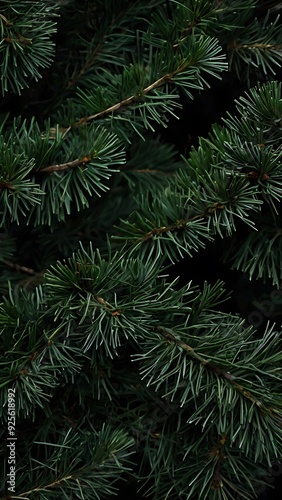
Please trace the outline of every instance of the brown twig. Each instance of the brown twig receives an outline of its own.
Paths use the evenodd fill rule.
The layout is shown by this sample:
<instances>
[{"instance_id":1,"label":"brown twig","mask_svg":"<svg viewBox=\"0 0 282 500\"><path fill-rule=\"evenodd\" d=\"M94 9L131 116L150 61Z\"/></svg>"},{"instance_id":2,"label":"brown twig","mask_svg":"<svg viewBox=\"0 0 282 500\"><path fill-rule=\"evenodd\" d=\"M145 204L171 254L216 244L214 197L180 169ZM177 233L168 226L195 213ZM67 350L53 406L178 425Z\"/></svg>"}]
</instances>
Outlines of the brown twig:
<instances>
[{"instance_id":1,"label":"brown twig","mask_svg":"<svg viewBox=\"0 0 282 500\"><path fill-rule=\"evenodd\" d=\"M51 172L58 171L62 171L77 167L85 164L90 162L93 158L93 156L85 156L85 157L68 162L65 163L48 166L42 169L37 169L38 172L53 173Z\"/></svg>"},{"instance_id":2,"label":"brown twig","mask_svg":"<svg viewBox=\"0 0 282 500\"><path fill-rule=\"evenodd\" d=\"M8 498L14 499L18 499L17 498L24 500L29 500L29 497L24 496L26 495L30 495L32 493L38 492L44 490L48 488L53 488L65 481L72 479L74 479L74 475L70 475L63 478L53 482L46 485L37 487L23 493L19 494L16 496L13 495Z\"/></svg>"},{"instance_id":3,"label":"brown twig","mask_svg":"<svg viewBox=\"0 0 282 500\"><path fill-rule=\"evenodd\" d=\"M4 187L5 188L13 190L17 189L13 186L13 185L8 182L2 181L0 181L0 189Z\"/></svg>"},{"instance_id":4,"label":"brown twig","mask_svg":"<svg viewBox=\"0 0 282 500\"><path fill-rule=\"evenodd\" d=\"M280 44L277 45L273 44L254 43L252 44L241 44L236 42L236 40L234 40L228 44L227 48L230 49L236 50L247 49L251 50L256 49L261 49L266 50L273 49L277 50L282 48L282 45Z\"/></svg>"},{"instance_id":5,"label":"brown twig","mask_svg":"<svg viewBox=\"0 0 282 500\"><path fill-rule=\"evenodd\" d=\"M4 263L10 267L15 269L19 271L20 271L33 275L37 275L38 273L34 270L25 266L22 266L18 264L7 260L3 260Z\"/></svg>"},{"instance_id":6,"label":"brown twig","mask_svg":"<svg viewBox=\"0 0 282 500\"><path fill-rule=\"evenodd\" d=\"M206 214L200 214L195 216L190 219L184 220L185 219L179 220L178 220L176 224L168 226L156 227L151 230L145 234L142 238L142 241L145 241L151 238L155 235L159 236L160 235L164 233L182 229L184 229L188 223L201 218Z\"/></svg>"}]
</instances>

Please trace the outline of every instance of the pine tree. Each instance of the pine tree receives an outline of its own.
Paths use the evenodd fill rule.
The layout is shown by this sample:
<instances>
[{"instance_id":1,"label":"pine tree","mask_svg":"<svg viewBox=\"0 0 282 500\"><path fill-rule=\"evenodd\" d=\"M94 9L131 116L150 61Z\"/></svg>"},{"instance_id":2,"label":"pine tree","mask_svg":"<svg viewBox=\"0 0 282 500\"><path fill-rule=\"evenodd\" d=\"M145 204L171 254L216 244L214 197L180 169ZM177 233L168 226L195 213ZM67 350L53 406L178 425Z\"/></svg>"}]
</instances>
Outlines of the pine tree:
<instances>
[{"instance_id":1,"label":"pine tree","mask_svg":"<svg viewBox=\"0 0 282 500\"><path fill-rule=\"evenodd\" d=\"M176 499L253 499L267 481L270 466L282 457L281 335L278 326L270 322L261 333L230 307L230 294L221 280L213 284L187 281L183 284L173 277L173 268L185 261L192 267L198 251L205 251L208 260L210 246L220 240L224 261L250 278L274 286L276 304L281 304L282 90L275 73L281 64L282 31L279 16L280 2L249 0L43 0L1 0L0 5L1 44L0 49L2 99L0 134L0 185L1 349L0 360L2 497L33 500L78 499L84 500L110 498L123 490L124 480L133 482L142 495L155 500ZM248 89L236 100L236 111L228 115L182 157L163 137L161 132L189 101L212 86L226 74Z\"/></svg>"}]
</instances>

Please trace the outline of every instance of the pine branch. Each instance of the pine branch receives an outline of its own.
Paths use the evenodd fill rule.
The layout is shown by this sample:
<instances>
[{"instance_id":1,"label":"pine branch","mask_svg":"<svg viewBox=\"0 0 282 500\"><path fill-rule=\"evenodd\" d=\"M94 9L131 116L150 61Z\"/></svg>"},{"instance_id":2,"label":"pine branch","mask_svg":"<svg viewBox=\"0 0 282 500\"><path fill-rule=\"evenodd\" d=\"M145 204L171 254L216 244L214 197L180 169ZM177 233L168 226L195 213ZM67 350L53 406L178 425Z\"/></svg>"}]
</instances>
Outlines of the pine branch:
<instances>
[{"instance_id":1,"label":"pine branch","mask_svg":"<svg viewBox=\"0 0 282 500\"><path fill-rule=\"evenodd\" d=\"M197 361L217 375L227 380L228 382L233 383L236 377L235 377L228 372L223 369L218 367L195 352L195 351L192 347L178 339L173 335L172 331L162 326L154 327L154 331L161 334L163 337L176 344L188 353L191 358Z\"/></svg>"},{"instance_id":2,"label":"pine branch","mask_svg":"<svg viewBox=\"0 0 282 500\"><path fill-rule=\"evenodd\" d=\"M0 47L0 58L2 70L1 87L3 96L8 90L20 94L22 89L29 87L31 78L37 80L42 77L41 70L50 66L54 55L54 44L50 37L56 32L56 23L51 20L57 17L58 6L54 5L49 5L41 1L33 2L29 0L17 2L17 5L4 5L0 19L0 29L2 41Z\"/></svg>"},{"instance_id":3,"label":"pine branch","mask_svg":"<svg viewBox=\"0 0 282 500\"><path fill-rule=\"evenodd\" d=\"M140 95L133 95L119 102L100 112L90 116L84 117L79 120L72 125L74 127L80 126L90 122L96 119L104 117L109 114L113 113L122 109L123 108L133 104L138 101L146 95L153 90L158 88L165 84L173 81L174 76L180 73L190 65L188 62L183 65L176 70L171 73L165 75L154 82L150 85L146 87L141 91L140 90Z\"/></svg>"},{"instance_id":4,"label":"pine branch","mask_svg":"<svg viewBox=\"0 0 282 500\"><path fill-rule=\"evenodd\" d=\"M261 411L268 413L274 417L282 428L282 416L278 416L276 411L262 403L259 399L252 395L250 391L244 389L244 387L235 381L236 377L229 372L215 365L198 354L197 354L193 348L184 342L178 339L174 336L173 331L168 329L164 327L159 326L154 328L154 331L161 334L165 338L169 341L174 343L180 347L186 352L187 352L192 359L194 359L204 366L209 370L214 373L218 376L226 380L243 396L248 399L257 406L258 406Z\"/></svg>"}]
</instances>

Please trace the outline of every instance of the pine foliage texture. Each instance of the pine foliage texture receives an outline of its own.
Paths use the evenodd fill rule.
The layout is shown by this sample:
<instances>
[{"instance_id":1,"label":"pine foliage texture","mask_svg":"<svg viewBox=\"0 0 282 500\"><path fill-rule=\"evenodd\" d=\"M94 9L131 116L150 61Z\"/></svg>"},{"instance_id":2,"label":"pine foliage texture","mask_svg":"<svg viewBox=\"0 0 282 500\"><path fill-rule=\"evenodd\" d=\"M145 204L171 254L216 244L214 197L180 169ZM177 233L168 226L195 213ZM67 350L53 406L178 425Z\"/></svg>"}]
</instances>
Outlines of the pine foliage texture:
<instances>
[{"instance_id":1,"label":"pine foliage texture","mask_svg":"<svg viewBox=\"0 0 282 500\"><path fill-rule=\"evenodd\" d=\"M43 0L1 0L0 5L0 52L2 101L0 131L0 255L1 283L0 336L1 448L3 498L96 500L114 497L125 481L134 481L143 496L156 500L175 499L223 500L255 497L272 464L282 457L282 346L279 328L269 324L261 336L238 315L220 309L228 297L222 282L200 286L193 282L181 286L169 274L175 263L187 257L192 266L195 253L220 238L227 241L225 261L254 280L270 280L279 291L282 275L281 215L282 181L282 93L274 74L282 60L282 32L279 17L279 2L260 2L253 0ZM204 91L227 72L249 87L236 101L236 112L228 116L182 158L160 138L160 132L180 111L182 103ZM7 430L15 415L18 454L15 491L7 487ZM15 410L8 409L8 390L15 392Z\"/></svg>"}]
</instances>

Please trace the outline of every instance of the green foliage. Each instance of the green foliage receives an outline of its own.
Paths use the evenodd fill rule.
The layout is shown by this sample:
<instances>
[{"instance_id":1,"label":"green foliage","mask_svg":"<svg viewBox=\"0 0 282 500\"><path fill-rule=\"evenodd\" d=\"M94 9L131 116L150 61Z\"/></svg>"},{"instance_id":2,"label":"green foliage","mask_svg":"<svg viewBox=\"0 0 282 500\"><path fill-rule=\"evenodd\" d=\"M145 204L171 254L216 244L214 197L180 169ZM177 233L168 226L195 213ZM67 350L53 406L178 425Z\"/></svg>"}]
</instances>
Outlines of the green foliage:
<instances>
[{"instance_id":1,"label":"green foliage","mask_svg":"<svg viewBox=\"0 0 282 500\"><path fill-rule=\"evenodd\" d=\"M213 243L220 242L224 261L254 280L260 279L281 287L282 109L281 83L271 80L281 60L281 25L275 7L258 1L154 0L84 0L12 1L3 0L0 9L0 54L2 95L0 137L0 291L0 401L3 498L98 500L115 496L125 480L137 483L144 495L152 499L220 500L255 497L260 485L266 484L269 467L282 456L281 331L270 322L263 331L257 331L231 309L223 282L196 284L174 278L173 264L185 257L188 279L196 252L210 249ZM226 75L250 88L234 101L236 108L183 156L165 141L161 131L180 116L182 105L205 91ZM9 469L7 439L16 427L16 488L8 489ZM16 108L6 112L16 98Z\"/></svg>"},{"instance_id":2,"label":"green foliage","mask_svg":"<svg viewBox=\"0 0 282 500\"><path fill-rule=\"evenodd\" d=\"M19 464L20 468L18 476L18 485L24 488L25 497L35 497L39 494L41 499L58 498L67 498L76 490L79 499L87 499L108 498L112 495L116 495L117 489L114 484L123 472L130 470L128 457L134 440L123 431L104 425L98 432L89 419L78 428L65 430L54 429L49 415L43 432L50 431L56 439L48 442L42 441L42 431L37 430L33 443L29 450L29 475L32 479L30 490L26 491L26 465L23 460ZM80 452L76 453L79 446Z\"/></svg>"},{"instance_id":3,"label":"green foliage","mask_svg":"<svg viewBox=\"0 0 282 500\"><path fill-rule=\"evenodd\" d=\"M155 253L160 256L167 255L173 261L205 246L207 242L218 234L222 237L234 235L239 251L233 256L234 246L228 249L227 256L234 260L233 267L261 278L271 278L276 286L280 284L281 231L278 213L281 200L282 167L281 160L281 140L282 134L280 109L282 100L281 95L281 84L277 82L271 82L250 91L245 97L241 97L237 103L238 116L225 119L225 127L214 125L208 138L200 138L198 149L193 148L184 165L169 182L167 188L159 192L157 198L152 201L140 199L139 208L129 219L122 222L119 228L120 239L126 240L133 250ZM243 241L235 232L239 221L249 225L251 229Z\"/></svg>"},{"instance_id":4,"label":"green foliage","mask_svg":"<svg viewBox=\"0 0 282 500\"><path fill-rule=\"evenodd\" d=\"M252 328L245 328L240 317L217 312L214 308L224 300L225 293L221 283L199 290L190 284L178 290L159 274L162 262L146 264L114 254L105 259L91 249L89 253L82 249L65 263L58 262L47 274L44 288L37 287L35 292L21 292L17 298L12 296L3 303L1 311L2 340L5 351L1 373L3 419L7 418L6 404L8 387L14 388L17 395L17 417L24 422L40 408L51 428L37 433L47 432L46 440L35 437L33 446L41 444L40 460L34 458L32 449L27 451L31 462L21 466L22 474L28 474L28 487L23 482L23 495L27 487L31 498L38 491L50 499L49 489L52 484L52 495L68 494L76 477L76 487L87 498L92 498L91 488L101 488L100 498L111 493L102 472L93 478L91 471L97 469L99 462L95 446L103 446L103 439L91 446L90 441L96 434L95 428L81 436L72 429L66 430L65 411L57 402L61 389L68 387L62 402L79 397L82 414L91 414L96 423L102 418L98 405L107 398L112 403L111 420L114 426L126 417L115 404L123 391L131 389L130 399L134 414L127 410L131 420L142 403L134 386L145 384L156 391L154 396L174 405L157 423L157 431L142 438L142 449L152 468L150 478L156 475L155 494L156 499L162 490L157 478L160 474L167 485L171 475L164 470L175 470L175 495L180 490L189 498L199 487L197 480L191 490L196 471L190 468L196 456L203 490L208 493L210 480L216 481L219 462L223 460L220 475L227 493L246 490L249 499L253 490L252 479L281 454L282 438L279 413L282 406L280 391L281 338L278 332L268 327L262 339L255 339ZM136 353L132 356L133 364L138 361L139 369L133 377L128 377L118 362L124 357L123 351L129 344ZM51 411L55 406L57 425L62 429L56 443L49 442L52 425ZM73 409L67 419L78 418L74 428L85 425L84 418ZM57 473L47 473L46 462L56 464ZM123 469L120 464L116 469L111 466L111 473L115 478ZM129 450L133 443L124 435L123 446ZM83 436L88 446L90 464L84 451ZM244 470L247 459L253 463L253 469ZM187 479L187 491L180 479L182 473ZM66 449L66 454L58 456L58 446ZM103 461L111 457L110 451L104 451ZM39 465L34 470L33 459ZM78 446L79 453L72 456ZM258 431L261 440L255 439Z\"/></svg>"},{"instance_id":5,"label":"green foliage","mask_svg":"<svg viewBox=\"0 0 282 500\"><path fill-rule=\"evenodd\" d=\"M48 67L53 62L55 45L51 38L56 30L56 24L52 20L56 15L56 9L53 2L32 1L28 0L18 2L14 0L3 0L0 15L0 35L1 39L0 50L1 72L1 85L2 95L8 91L20 93L22 89L28 87L31 79L37 80L42 77L41 69Z\"/></svg>"}]
</instances>

